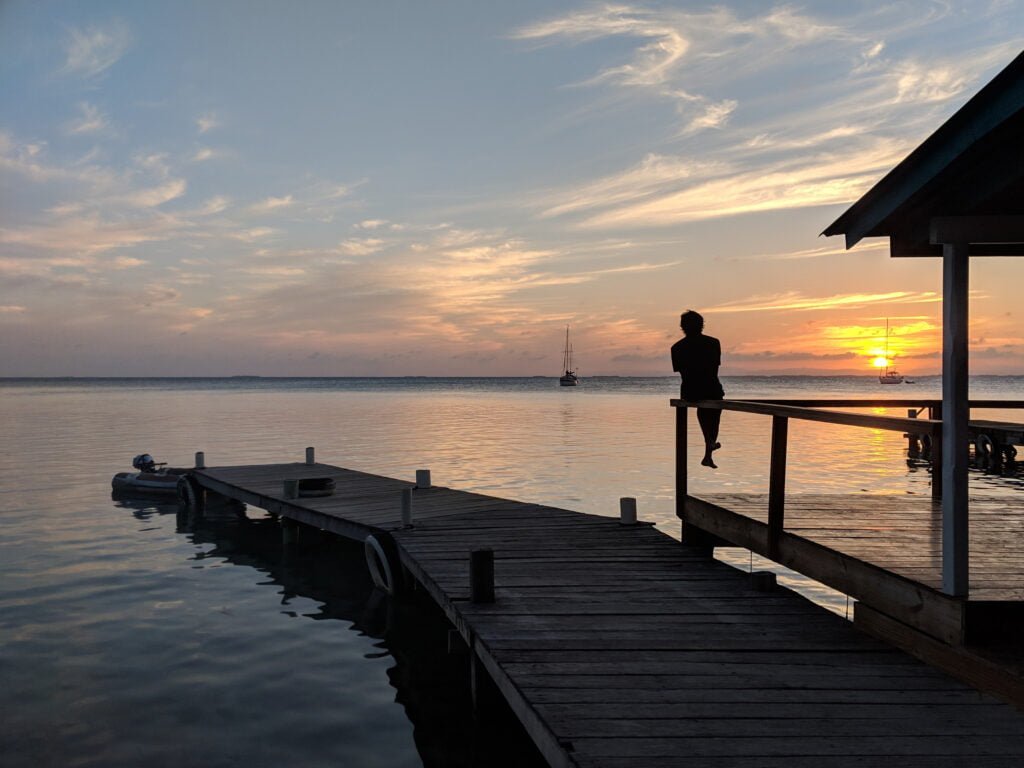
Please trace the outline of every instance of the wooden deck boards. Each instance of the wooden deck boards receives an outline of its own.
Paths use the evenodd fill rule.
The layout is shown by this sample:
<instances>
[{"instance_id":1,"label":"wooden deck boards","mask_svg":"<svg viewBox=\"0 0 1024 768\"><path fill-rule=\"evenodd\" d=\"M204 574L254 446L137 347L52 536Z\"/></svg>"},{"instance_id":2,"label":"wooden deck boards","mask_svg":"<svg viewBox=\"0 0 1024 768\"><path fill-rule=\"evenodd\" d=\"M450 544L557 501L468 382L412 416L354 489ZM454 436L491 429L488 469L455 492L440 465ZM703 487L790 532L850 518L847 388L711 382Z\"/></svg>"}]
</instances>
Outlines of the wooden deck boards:
<instances>
[{"instance_id":1,"label":"wooden deck boards","mask_svg":"<svg viewBox=\"0 0 1024 768\"><path fill-rule=\"evenodd\" d=\"M196 474L205 486L275 512L358 536L390 529L407 568L451 618L552 766L623 768L684 765L719 766L954 766L1017 766L1024 757L1024 715L857 631L851 624L785 590L753 592L745 575L679 543L649 526L622 527L617 520L445 489L414 492L414 528L400 529L400 491L411 484L322 465L203 469ZM482 605L469 602L468 553L479 546L494 548L496 603ZM287 500L280 497L283 477L334 476L338 489L333 497ZM892 519L914 532L917 523Z\"/></svg>"}]
</instances>

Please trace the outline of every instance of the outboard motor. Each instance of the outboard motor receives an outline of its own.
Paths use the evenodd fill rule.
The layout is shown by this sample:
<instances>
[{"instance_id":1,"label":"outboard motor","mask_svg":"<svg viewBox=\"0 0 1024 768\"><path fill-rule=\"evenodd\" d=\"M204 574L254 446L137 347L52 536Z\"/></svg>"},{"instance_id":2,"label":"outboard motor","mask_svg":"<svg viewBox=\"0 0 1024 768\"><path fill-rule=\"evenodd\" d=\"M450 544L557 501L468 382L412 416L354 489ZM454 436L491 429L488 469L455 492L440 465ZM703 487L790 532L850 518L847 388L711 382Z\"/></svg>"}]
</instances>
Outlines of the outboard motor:
<instances>
[{"instance_id":1,"label":"outboard motor","mask_svg":"<svg viewBox=\"0 0 1024 768\"><path fill-rule=\"evenodd\" d=\"M156 463L151 455L147 453L134 456L132 463L132 467L142 472L153 472L156 468Z\"/></svg>"}]
</instances>

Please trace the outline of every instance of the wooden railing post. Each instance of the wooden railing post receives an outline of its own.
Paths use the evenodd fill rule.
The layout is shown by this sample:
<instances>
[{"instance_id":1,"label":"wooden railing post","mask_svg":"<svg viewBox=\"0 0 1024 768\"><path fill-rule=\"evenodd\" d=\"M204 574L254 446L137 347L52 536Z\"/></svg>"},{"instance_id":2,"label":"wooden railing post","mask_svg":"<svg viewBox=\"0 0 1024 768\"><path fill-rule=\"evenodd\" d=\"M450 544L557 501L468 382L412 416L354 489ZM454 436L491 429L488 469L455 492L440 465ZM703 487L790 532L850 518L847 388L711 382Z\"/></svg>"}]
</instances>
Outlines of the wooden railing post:
<instances>
[{"instance_id":1,"label":"wooden railing post","mask_svg":"<svg viewBox=\"0 0 1024 768\"><path fill-rule=\"evenodd\" d=\"M774 558L778 555L779 539L784 527L786 469L788 437L788 418L783 416L772 416L772 423L768 514L768 547L769 557Z\"/></svg>"},{"instance_id":2,"label":"wooden railing post","mask_svg":"<svg viewBox=\"0 0 1024 768\"><path fill-rule=\"evenodd\" d=\"M684 519L686 498L688 493L687 476L687 429L688 407L681 405L676 408L676 451L675 462L676 484L676 515L680 520Z\"/></svg>"}]
</instances>

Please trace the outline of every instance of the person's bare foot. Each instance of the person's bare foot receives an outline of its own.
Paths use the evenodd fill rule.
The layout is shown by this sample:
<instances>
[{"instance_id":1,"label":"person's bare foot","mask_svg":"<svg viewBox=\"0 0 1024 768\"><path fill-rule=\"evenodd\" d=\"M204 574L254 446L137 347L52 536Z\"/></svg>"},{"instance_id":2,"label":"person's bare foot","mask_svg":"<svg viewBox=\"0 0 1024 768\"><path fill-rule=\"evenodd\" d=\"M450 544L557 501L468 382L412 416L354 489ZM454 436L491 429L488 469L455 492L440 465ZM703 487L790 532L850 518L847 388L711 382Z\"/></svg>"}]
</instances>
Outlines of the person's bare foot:
<instances>
[{"instance_id":1,"label":"person's bare foot","mask_svg":"<svg viewBox=\"0 0 1024 768\"><path fill-rule=\"evenodd\" d=\"M701 460L701 465L706 466L713 469L717 469L717 465L713 461L709 453Z\"/></svg>"}]
</instances>

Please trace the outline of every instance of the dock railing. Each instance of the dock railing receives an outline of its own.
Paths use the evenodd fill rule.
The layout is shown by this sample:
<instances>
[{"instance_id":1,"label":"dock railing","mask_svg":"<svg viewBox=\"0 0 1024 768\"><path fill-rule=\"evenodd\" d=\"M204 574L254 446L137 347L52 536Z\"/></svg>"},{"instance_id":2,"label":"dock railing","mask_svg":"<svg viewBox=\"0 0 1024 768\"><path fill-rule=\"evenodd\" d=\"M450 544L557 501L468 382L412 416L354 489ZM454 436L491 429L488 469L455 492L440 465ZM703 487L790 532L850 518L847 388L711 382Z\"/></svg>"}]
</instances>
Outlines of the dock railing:
<instances>
[{"instance_id":1,"label":"dock railing","mask_svg":"<svg viewBox=\"0 0 1024 768\"><path fill-rule=\"evenodd\" d=\"M780 399L687 401L673 398L670 402L676 409L676 515L684 522L688 495L687 452L687 432L688 412L689 408L703 408L757 414L771 417L767 552L769 559L778 554L780 538L784 530L789 419L794 419L862 428L901 432L931 438L932 498L940 501L942 492L941 471L942 420L934 418L941 413L942 400L915 399ZM969 560L967 525L955 525L943 520L943 535L948 538L943 547L943 572L952 567L965 567ZM833 408L879 408L908 408L908 417L903 417L829 410ZM970 408L1024 409L1024 401L1014 400L970 401ZM929 418L910 417L910 413L921 413L926 410Z\"/></svg>"}]
</instances>

